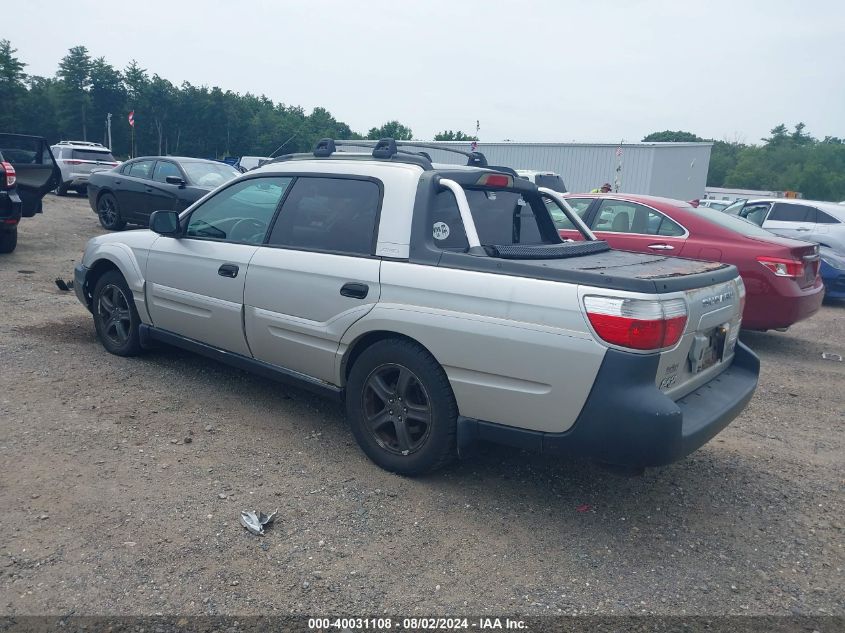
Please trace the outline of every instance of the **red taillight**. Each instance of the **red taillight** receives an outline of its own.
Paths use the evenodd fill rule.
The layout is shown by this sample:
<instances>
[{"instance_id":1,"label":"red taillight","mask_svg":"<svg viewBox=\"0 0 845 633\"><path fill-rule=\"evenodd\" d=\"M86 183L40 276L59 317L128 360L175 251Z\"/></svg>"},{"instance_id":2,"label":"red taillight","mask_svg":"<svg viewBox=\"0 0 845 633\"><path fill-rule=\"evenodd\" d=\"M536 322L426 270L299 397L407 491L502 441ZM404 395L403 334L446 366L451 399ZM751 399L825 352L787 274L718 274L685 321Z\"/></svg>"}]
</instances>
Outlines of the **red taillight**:
<instances>
[{"instance_id":1,"label":"red taillight","mask_svg":"<svg viewBox=\"0 0 845 633\"><path fill-rule=\"evenodd\" d=\"M594 296L585 296L584 305L590 322L599 337L609 343L637 350L654 350L674 346L682 337L687 321L687 310L686 303L682 298L663 301Z\"/></svg>"},{"instance_id":2,"label":"red taillight","mask_svg":"<svg viewBox=\"0 0 845 633\"><path fill-rule=\"evenodd\" d=\"M65 164L72 165L78 165L82 164L83 161L79 160L65 160L63 161Z\"/></svg>"},{"instance_id":3,"label":"red taillight","mask_svg":"<svg viewBox=\"0 0 845 633\"><path fill-rule=\"evenodd\" d=\"M16 182L16 172L14 166L8 162L4 161L0 164L4 173L0 182L4 188L10 188L14 186Z\"/></svg>"},{"instance_id":4,"label":"red taillight","mask_svg":"<svg viewBox=\"0 0 845 633\"><path fill-rule=\"evenodd\" d=\"M777 276L782 277L798 278L803 276L804 272L804 265L802 261L782 258L763 256L758 256L757 261Z\"/></svg>"},{"instance_id":5,"label":"red taillight","mask_svg":"<svg viewBox=\"0 0 845 633\"><path fill-rule=\"evenodd\" d=\"M483 174L478 180L476 184L480 186L509 188L513 186L513 180L511 176L500 174Z\"/></svg>"}]
</instances>

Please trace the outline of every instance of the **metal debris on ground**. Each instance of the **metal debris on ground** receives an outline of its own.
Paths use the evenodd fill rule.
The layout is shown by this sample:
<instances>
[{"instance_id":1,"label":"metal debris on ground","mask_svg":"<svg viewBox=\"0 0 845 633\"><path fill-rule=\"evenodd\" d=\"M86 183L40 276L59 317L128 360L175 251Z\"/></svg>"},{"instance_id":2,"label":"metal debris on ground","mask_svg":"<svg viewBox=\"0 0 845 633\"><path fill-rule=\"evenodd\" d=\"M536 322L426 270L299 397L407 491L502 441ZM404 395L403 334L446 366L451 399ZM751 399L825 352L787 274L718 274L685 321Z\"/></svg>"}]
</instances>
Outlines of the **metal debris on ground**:
<instances>
[{"instance_id":1,"label":"metal debris on ground","mask_svg":"<svg viewBox=\"0 0 845 633\"><path fill-rule=\"evenodd\" d=\"M65 281L60 278L55 278L55 282L58 288L63 291L69 291L73 289L73 281Z\"/></svg>"},{"instance_id":2,"label":"metal debris on ground","mask_svg":"<svg viewBox=\"0 0 845 633\"><path fill-rule=\"evenodd\" d=\"M829 352L823 352L821 357L825 360L828 360L840 362L843 362L843 356L840 354Z\"/></svg>"},{"instance_id":3,"label":"metal debris on ground","mask_svg":"<svg viewBox=\"0 0 845 633\"><path fill-rule=\"evenodd\" d=\"M264 527L273 522L278 512L278 510L268 515L260 512L254 511L241 511L240 518L240 522L242 526L255 535L265 535Z\"/></svg>"}]
</instances>

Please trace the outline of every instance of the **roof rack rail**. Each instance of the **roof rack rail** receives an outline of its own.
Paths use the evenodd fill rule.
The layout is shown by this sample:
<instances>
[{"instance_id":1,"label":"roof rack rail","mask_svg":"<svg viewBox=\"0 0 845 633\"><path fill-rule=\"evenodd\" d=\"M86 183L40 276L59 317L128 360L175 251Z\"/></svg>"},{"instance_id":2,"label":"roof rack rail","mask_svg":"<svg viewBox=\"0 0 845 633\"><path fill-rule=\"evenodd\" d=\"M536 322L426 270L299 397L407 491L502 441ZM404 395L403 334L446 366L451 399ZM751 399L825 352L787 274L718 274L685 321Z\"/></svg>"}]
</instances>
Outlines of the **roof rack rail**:
<instances>
[{"instance_id":1,"label":"roof rack rail","mask_svg":"<svg viewBox=\"0 0 845 633\"><path fill-rule=\"evenodd\" d=\"M290 153L276 157L269 161L265 161L264 165L296 159L306 159L312 157L327 158L343 152L337 148L348 147L372 148L371 156L376 159L383 160L389 160L418 165L427 170L433 169L431 155L425 151L409 151L403 147L432 149L445 151L460 154L467 157L467 166L488 168L509 173L516 177L516 173L512 168L501 166L489 166L485 156L480 152L474 151L470 152L423 143L400 141L388 137L375 141L371 140L339 141L329 138L319 139L311 153Z\"/></svg>"},{"instance_id":2,"label":"roof rack rail","mask_svg":"<svg viewBox=\"0 0 845 633\"><path fill-rule=\"evenodd\" d=\"M476 151L467 151L446 147L441 147L436 145L413 142L402 142L396 143L400 146L420 147L427 149L439 150L449 152L460 154L467 157L467 166L484 167L488 167L488 163L483 153Z\"/></svg>"},{"instance_id":3,"label":"roof rack rail","mask_svg":"<svg viewBox=\"0 0 845 633\"><path fill-rule=\"evenodd\" d=\"M105 147L101 143L84 141L74 141L62 140L57 143L57 145L75 145L95 147Z\"/></svg>"}]
</instances>

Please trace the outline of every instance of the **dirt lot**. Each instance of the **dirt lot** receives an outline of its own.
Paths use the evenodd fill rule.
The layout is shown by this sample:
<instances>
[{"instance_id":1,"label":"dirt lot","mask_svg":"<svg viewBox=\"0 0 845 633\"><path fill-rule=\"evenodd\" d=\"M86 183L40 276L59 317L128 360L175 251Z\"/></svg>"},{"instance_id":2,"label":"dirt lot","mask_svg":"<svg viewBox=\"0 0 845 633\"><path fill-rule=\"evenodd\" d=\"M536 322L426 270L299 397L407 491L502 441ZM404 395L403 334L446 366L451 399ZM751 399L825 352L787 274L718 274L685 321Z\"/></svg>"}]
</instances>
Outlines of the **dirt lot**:
<instances>
[{"instance_id":1,"label":"dirt lot","mask_svg":"<svg viewBox=\"0 0 845 633\"><path fill-rule=\"evenodd\" d=\"M787 332L743 336L764 361L760 386L748 410L710 444L680 463L636 478L622 478L587 464L565 463L494 446L438 475L411 481L375 468L357 448L336 405L187 353L163 349L132 360L108 355L96 341L91 317L72 295L55 288L54 277L69 277L88 237L102 232L85 199L50 196L43 215L23 222L17 252L0 260L0 605L4 614L237 614L266 613L446 615L482 613L843 614L845 403L845 363L822 360L823 350L845 354L845 305L826 305L818 315ZM280 521L262 538L250 535L237 523L240 509L280 510Z\"/></svg>"}]
</instances>

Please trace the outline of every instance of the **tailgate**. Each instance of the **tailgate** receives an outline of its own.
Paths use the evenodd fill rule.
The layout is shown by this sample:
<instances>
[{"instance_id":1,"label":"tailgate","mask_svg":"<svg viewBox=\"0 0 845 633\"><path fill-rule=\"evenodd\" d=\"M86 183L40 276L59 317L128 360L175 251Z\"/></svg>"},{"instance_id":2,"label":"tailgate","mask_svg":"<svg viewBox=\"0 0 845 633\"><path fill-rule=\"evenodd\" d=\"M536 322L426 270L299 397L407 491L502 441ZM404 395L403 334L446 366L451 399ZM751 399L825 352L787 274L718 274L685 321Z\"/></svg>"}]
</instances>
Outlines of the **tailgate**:
<instances>
[{"instance_id":1,"label":"tailgate","mask_svg":"<svg viewBox=\"0 0 845 633\"><path fill-rule=\"evenodd\" d=\"M683 292L687 303L688 317L685 332L678 344L672 349L662 352L656 378L658 388L676 401L704 384L726 369L732 361L741 323L741 308L744 291L741 280L738 276L735 280Z\"/></svg>"}]
</instances>

